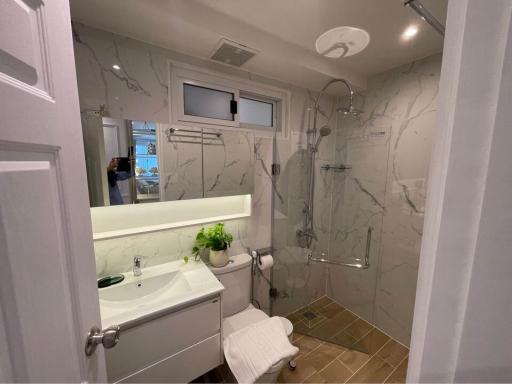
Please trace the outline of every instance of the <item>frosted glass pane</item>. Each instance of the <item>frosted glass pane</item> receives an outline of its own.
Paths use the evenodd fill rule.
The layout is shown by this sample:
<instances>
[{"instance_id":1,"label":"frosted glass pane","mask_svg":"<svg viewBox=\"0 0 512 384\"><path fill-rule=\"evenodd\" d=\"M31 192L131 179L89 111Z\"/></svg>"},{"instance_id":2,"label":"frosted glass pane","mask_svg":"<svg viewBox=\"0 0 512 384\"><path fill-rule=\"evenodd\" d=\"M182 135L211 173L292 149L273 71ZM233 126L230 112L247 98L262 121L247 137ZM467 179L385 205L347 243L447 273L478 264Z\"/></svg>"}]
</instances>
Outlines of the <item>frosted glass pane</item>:
<instances>
[{"instance_id":1,"label":"frosted glass pane","mask_svg":"<svg viewBox=\"0 0 512 384\"><path fill-rule=\"evenodd\" d=\"M184 111L185 115L225 120L234 121L234 116L231 112L230 104L234 97L233 93L197 86L188 84L184 84Z\"/></svg>"},{"instance_id":2,"label":"frosted glass pane","mask_svg":"<svg viewBox=\"0 0 512 384\"><path fill-rule=\"evenodd\" d=\"M239 109L239 118L240 122L244 123L257 125L269 127L272 127L273 119L273 104L252 99L246 98L240 98Z\"/></svg>"}]
</instances>

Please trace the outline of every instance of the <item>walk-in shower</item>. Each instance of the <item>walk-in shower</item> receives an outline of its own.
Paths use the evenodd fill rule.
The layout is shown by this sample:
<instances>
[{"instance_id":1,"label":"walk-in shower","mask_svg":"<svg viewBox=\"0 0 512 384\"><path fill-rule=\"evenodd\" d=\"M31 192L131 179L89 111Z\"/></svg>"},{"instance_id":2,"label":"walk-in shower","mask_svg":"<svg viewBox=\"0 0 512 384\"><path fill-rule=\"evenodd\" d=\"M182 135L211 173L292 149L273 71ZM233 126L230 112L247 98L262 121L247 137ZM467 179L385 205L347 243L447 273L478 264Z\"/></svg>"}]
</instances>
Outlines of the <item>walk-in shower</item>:
<instances>
[{"instance_id":1,"label":"walk-in shower","mask_svg":"<svg viewBox=\"0 0 512 384\"><path fill-rule=\"evenodd\" d=\"M357 116L363 112L354 107L354 91L352 85L346 80L341 78L331 80L325 84L315 99L313 106L313 124L312 128L308 130L309 137L308 144L309 159L308 180L308 193L307 200L303 209L303 227L297 231L297 236L299 245L304 248L311 248L312 240L319 241L315 232L314 225L314 202L315 180L315 163L320 144L323 138L331 134L332 130L328 125L323 126L319 129L317 129L321 97L329 87L336 83L341 83L345 85L349 91L347 107L339 107L336 111L344 115ZM341 168L346 169L346 167L339 167Z\"/></svg>"}]
</instances>

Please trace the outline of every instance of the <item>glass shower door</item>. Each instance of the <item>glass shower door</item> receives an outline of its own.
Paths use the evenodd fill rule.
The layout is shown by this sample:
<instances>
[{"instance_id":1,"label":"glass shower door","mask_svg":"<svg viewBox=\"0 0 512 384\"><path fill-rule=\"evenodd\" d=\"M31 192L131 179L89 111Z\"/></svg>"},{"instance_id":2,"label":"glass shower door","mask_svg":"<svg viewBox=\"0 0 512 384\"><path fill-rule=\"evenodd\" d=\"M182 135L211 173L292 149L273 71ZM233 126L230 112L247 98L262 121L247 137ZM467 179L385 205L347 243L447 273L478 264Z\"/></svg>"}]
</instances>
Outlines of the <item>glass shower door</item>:
<instances>
[{"instance_id":1,"label":"glass shower door","mask_svg":"<svg viewBox=\"0 0 512 384\"><path fill-rule=\"evenodd\" d=\"M307 176L304 172L308 164L308 152L305 148L287 152L287 146L283 143L276 142L276 157L281 164L285 163L284 170L276 179L276 190L274 194L273 247L275 266L273 273L273 283L278 295L273 301L273 314L287 316L294 324L294 331L350 348L356 340L349 327L356 323L359 328L353 332L371 331L373 322L376 284L379 264L379 253L383 216L385 212L385 197L389 147L388 133L390 128L385 125L368 127L357 117L348 117L338 114L335 129L316 160L315 223L319 239L314 241L310 249L302 248L297 241L296 232L302 223L304 203L307 199ZM365 266L365 256L368 257L369 268L357 268L345 266L349 264ZM318 262L324 258L328 263Z\"/></svg>"}]
</instances>

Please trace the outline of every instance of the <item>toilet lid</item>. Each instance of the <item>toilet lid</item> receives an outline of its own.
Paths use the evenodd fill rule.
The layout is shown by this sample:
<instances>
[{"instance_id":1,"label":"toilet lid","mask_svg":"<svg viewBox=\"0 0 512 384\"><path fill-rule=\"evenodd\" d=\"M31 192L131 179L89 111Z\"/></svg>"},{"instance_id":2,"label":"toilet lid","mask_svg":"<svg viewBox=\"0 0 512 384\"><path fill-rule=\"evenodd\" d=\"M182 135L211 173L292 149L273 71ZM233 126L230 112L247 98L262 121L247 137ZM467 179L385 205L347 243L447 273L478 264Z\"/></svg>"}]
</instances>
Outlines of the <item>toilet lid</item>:
<instances>
[{"instance_id":1,"label":"toilet lid","mask_svg":"<svg viewBox=\"0 0 512 384\"><path fill-rule=\"evenodd\" d=\"M251 305L249 305L247 309L231 316L225 317L223 325L223 338L227 338L230 334L236 331L255 323L270 318L267 314ZM293 325L287 318L279 317L283 325L286 332L287 336L290 336L293 331Z\"/></svg>"},{"instance_id":2,"label":"toilet lid","mask_svg":"<svg viewBox=\"0 0 512 384\"><path fill-rule=\"evenodd\" d=\"M251 304L245 310L228 317L224 318L223 327L223 339L227 338L232 333L248 326L252 324L266 319L270 317L262 311L256 308ZM289 337L293 331L293 324L287 319L283 317L279 317L283 325L287 335ZM283 365L283 361L279 361L271 367L267 373L271 373L281 369Z\"/></svg>"}]
</instances>

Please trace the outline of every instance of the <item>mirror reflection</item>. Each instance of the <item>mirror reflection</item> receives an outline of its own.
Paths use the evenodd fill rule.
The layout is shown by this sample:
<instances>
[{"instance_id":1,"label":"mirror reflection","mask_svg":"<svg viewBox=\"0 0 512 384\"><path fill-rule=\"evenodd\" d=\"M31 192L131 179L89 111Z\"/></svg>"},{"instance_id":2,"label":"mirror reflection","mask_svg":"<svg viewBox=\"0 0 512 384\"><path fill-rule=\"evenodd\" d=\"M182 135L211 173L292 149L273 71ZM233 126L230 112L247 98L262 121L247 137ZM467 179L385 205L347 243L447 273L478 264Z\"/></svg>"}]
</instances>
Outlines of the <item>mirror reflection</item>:
<instances>
[{"instance_id":1,"label":"mirror reflection","mask_svg":"<svg viewBox=\"0 0 512 384\"><path fill-rule=\"evenodd\" d=\"M251 132L191 127L172 127L168 124L155 122L118 119L85 114L83 118L83 131L90 203L91 207L141 203L247 194L252 193L254 188L254 136Z\"/></svg>"}]
</instances>

